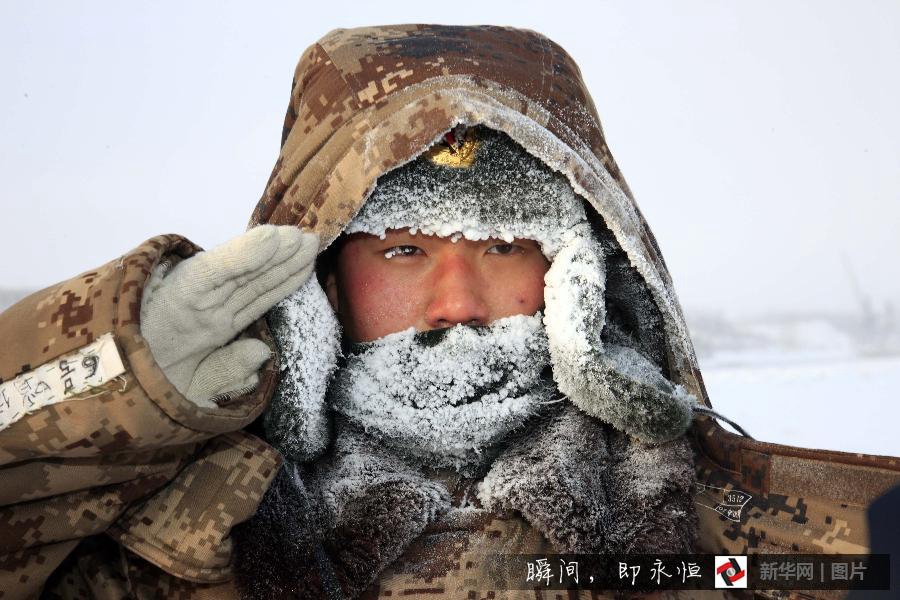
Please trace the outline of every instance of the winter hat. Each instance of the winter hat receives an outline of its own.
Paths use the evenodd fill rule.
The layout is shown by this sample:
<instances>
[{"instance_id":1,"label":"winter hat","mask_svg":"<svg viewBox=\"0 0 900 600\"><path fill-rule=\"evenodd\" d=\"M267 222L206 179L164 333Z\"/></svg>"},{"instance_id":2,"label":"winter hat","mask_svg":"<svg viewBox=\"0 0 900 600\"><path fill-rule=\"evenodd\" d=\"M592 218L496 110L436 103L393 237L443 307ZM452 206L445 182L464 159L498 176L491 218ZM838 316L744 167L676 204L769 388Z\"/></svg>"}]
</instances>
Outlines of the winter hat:
<instances>
[{"instance_id":1,"label":"winter hat","mask_svg":"<svg viewBox=\"0 0 900 600\"><path fill-rule=\"evenodd\" d=\"M585 214L585 205L566 180L503 133L483 128L456 127L420 157L380 177L374 191L344 232L384 236L387 229L409 229L414 233L475 240L524 238L536 240L552 265L546 275L544 324L548 338L553 377L560 391L582 410L645 442L662 442L682 435L690 423L695 400L683 388L668 381L655 363L631 347L604 342L600 337L606 322L604 251ZM265 419L267 437L288 458L301 462L311 460L324 451L330 437L324 397L340 356L339 324L318 282L313 279L273 309L268 318L282 353L282 378Z\"/></svg>"},{"instance_id":2,"label":"winter hat","mask_svg":"<svg viewBox=\"0 0 900 600\"><path fill-rule=\"evenodd\" d=\"M457 126L424 154L409 163L382 176L370 197L344 231L348 234L362 232L383 237L387 229L409 229L411 233L474 240L495 238L510 242L517 238L539 241L544 256L552 260L563 246L567 233L575 229L588 236L590 231L582 200L578 198L564 176L552 170L503 133L480 127Z\"/></svg>"}]
</instances>

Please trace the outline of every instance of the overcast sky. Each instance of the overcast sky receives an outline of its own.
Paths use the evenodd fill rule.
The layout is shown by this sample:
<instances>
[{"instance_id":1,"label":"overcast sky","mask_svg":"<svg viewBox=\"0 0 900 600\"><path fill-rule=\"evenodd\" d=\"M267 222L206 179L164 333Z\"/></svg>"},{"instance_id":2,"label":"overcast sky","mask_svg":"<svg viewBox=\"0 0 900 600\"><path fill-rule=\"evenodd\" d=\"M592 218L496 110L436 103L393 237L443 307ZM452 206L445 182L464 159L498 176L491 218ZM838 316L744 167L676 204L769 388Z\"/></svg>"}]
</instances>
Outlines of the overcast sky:
<instances>
[{"instance_id":1,"label":"overcast sky","mask_svg":"<svg viewBox=\"0 0 900 600\"><path fill-rule=\"evenodd\" d=\"M541 31L565 47L579 64L599 110L609 143L659 241L685 308L749 314L767 311L856 310L850 270L876 304L900 303L900 76L900 1L723 2L547 2L417 2L64 2L0 2L0 223L0 287L41 287L106 262L154 234L177 232L208 248L242 232L274 162L295 62L305 48L332 28L397 22L486 23L520 26Z\"/></svg>"}]
</instances>

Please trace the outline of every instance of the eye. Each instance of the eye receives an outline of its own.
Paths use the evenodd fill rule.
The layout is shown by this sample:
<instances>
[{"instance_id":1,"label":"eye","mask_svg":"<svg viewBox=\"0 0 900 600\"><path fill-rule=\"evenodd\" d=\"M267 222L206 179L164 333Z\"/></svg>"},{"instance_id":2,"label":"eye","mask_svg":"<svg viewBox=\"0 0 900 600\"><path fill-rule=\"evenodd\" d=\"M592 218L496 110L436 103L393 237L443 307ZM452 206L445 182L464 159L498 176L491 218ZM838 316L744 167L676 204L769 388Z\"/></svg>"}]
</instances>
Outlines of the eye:
<instances>
[{"instance_id":1,"label":"eye","mask_svg":"<svg viewBox=\"0 0 900 600\"><path fill-rule=\"evenodd\" d=\"M415 246L409 245L399 245L388 248L384 252L384 258L389 259L393 258L397 255L402 257L418 255L424 253L421 249Z\"/></svg>"},{"instance_id":2,"label":"eye","mask_svg":"<svg viewBox=\"0 0 900 600\"><path fill-rule=\"evenodd\" d=\"M510 243L492 245L486 252L490 254L509 255L524 252L524 249L520 246Z\"/></svg>"}]
</instances>

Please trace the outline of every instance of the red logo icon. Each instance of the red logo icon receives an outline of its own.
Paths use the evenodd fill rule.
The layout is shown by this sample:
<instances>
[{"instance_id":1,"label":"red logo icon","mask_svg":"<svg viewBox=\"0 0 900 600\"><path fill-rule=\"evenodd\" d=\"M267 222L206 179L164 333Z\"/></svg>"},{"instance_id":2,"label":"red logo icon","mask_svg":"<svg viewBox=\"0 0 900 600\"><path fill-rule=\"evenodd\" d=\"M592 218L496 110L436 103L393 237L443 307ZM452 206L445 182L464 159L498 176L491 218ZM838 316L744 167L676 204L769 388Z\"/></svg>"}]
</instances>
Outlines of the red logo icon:
<instances>
[{"instance_id":1,"label":"red logo icon","mask_svg":"<svg viewBox=\"0 0 900 600\"><path fill-rule=\"evenodd\" d=\"M715 588L747 588L747 556L716 556L715 563Z\"/></svg>"}]
</instances>

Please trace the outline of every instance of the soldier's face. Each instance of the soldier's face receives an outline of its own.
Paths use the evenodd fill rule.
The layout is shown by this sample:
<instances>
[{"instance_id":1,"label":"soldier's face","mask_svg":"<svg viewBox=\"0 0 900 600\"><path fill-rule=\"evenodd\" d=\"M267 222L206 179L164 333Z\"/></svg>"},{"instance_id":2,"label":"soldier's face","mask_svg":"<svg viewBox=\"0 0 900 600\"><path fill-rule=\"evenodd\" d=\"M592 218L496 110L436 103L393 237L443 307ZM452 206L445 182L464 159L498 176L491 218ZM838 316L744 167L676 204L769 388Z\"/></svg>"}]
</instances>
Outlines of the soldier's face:
<instances>
[{"instance_id":1,"label":"soldier's face","mask_svg":"<svg viewBox=\"0 0 900 600\"><path fill-rule=\"evenodd\" d=\"M550 266L536 241L515 239L511 244L498 239L475 241L411 234L406 230L390 230L384 240L370 234L352 234L344 243L337 256L335 267L326 277L325 286L327 295L348 337L354 342L366 342L412 327L419 331L449 327L458 324L487 325L500 318L521 314L534 315L543 305L544 275Z\"/></svg>"}]
</instances>

